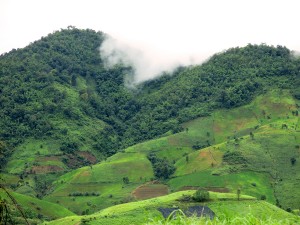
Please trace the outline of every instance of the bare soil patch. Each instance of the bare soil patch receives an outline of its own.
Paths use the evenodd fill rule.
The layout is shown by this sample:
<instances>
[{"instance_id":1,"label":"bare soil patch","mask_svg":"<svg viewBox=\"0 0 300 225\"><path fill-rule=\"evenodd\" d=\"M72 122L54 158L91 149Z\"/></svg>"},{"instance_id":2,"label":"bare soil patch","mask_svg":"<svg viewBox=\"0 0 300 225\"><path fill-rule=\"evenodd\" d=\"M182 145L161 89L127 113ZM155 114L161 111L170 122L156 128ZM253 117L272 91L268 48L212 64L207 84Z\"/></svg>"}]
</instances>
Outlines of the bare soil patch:
<instances>
[{"instance_id":1,"label":"bare soil patch","mask_svg":"<svg viewBox=\"0 0 300 225\"><path fill-rule=\"evenodd\" d=\"M31 173L38 174L42 174L46 173L55 172L63 171L64 169L58 166L54 165L42 165L40 166L33 166L31 170L30 171Z\"/></svg>"},{"instance_id":2,"label":"bare soil patch","mask_svg":"<svg viewBox=\"0 0 300 225\"><path fill-rule=\"evenodd\" d=\"M96 158L92 153L85 151L80 151L79 150L78 155L84 158L90 162L92 164L93 164L97 163L97 159Z\"/></svg>"},{"instance_id":3,"label":"bare soil patch","mask_svg":"<svg viewBox=\"0 0 300 225\"><path fill-rule=\"evenodd\" d=\"M202 159L203 156L203 158L207 158L209 156L209 152L207 151L200 151L199 155Z\"/></svg>"},{"instance_id":4,"label":"bare soil patch","mask_svg":"<svg viewBox=\"0 0 300 225\"><path fill-rule=\"evenodd\" d=\"M42 157L39 157L38 160L40 162L55 161L61 161L61 157L59 156L46 156Z\"/></svg>"},{"instance_id":5,"label":"bare soil patch","mask_svg":"<svg viewBox=\"0 0 300 225\"><path fill-rule=\"evenodd\" d=\"M140 200L152 198L166 195L169 193L168 186L163 184L155 183L148 183L143 185L142 185L135 189L132 193L132 194L136 199Z\"/></svg>"},{"instance_id":6,"label":"bare soil patch","mask_svg":"<svg viewBox=\"0 0 300 225\"><path fill-rule=\"evenodd\" d=\"M228 193L231 191L228 188L224 187L202 187L200 188L208 191L223 193ZM195 186L185 186L181 188L180 187L180 191L187 190L197 190L201 187Z\"/></svg>"},{"instance_id":7,"label":"bare soil patch","mask_svg":"<svg viewBox=\"0 0 300 225\"><path fill-rule=\"evenodd\" d=\"M222 129L219 125L218 127L218 124L214 124L213 127L213 131L217 133L219 133L223 130Z\"/></svg>"}]
</instances>

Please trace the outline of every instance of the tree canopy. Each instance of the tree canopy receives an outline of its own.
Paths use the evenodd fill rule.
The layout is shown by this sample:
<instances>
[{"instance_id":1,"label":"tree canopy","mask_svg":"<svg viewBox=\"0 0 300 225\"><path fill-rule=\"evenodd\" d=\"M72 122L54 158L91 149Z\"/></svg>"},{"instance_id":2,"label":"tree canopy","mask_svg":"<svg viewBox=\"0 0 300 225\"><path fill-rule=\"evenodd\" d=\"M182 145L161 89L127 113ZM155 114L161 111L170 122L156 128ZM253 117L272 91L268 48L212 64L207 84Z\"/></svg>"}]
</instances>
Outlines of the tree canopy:
<instances>
[{"instance_id":1,"label":"tree canopy","mask_svg":"<svg viewBox=\"0 0 300 225\"><path fill-rule=\"evenodd\" d=\"M14 50L0 57L0 127L0 140L5 142L10 146L18 146L25 138L32 137L38 138L51 137L60 140L62 151L72 152L80 147L79 143L84 143L87 138L78 136L70 138L68 130L58 127L54 120L71 121L78 123L86 118L103 122L103 127L98 131L88 136L95 151L99 151L107 156L113 154L120 149L141 141L159 136L168 131L181 132L181 123L198 117L209 115L211 111L217 108L232 108L248 103L257 95L273 87L289 89L299 98L299 82L300 60L294 56L290 50L282 46L253 45L249 44L245 47L237 47L214 55L202 65L179 67L175 72L162 74L159 78L142 83L133 90L124 87L124 78L132 73L132 68L118 65L110 69L104 67L98 49L105 37L103 33L69 27L70 28L55 32L23 49Z\"/></svg>"}]
</instances>

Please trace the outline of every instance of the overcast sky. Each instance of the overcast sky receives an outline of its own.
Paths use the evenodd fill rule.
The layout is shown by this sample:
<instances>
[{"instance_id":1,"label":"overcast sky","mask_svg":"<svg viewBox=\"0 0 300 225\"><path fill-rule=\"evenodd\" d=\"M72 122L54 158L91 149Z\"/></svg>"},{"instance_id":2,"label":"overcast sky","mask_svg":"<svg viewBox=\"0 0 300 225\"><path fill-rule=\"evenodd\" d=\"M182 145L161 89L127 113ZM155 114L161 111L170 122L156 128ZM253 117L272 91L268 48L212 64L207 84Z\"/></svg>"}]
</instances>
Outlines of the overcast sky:
<instances>
[{"instance_id":1,"label":"overcast sky","mask_svg":"<svg viewBox=\"0 0 300 225\"><path fill-rule=\"evenodd\" d=\"M20 48L54 31L71 25L81 28L89 28L107 33L119 40L144 52L152 52L148 58L160 56L160 60L168 58L173 61L198 62L215 53L231 47L243 46L249 43L257 44L264 43L272 45L283 45L293 50L300 51L300 28L299 24L300 10L300 1L294 0L192 0L80 0L0 0L0 54L9 51L13 48Z\"/></svg>"}]
</instances>

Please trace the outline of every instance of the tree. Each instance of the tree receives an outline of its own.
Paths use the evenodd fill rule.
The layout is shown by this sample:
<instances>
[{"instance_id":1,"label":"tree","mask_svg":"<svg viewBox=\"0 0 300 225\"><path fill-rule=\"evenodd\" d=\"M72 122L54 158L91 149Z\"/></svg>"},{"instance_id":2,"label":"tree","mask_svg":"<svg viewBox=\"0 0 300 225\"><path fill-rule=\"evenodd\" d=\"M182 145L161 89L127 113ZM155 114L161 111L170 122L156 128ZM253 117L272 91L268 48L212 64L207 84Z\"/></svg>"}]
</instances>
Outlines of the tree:
<instances>
[{"instance_id":1,"label":"tree","mask_svg":"<svg viewBox=\"0 0 300 225\"><path fill-rule=\"evenodd\" d=\"M124 178L122 179L124 184L129 184L129 179L126 175L126 177L122 177Z\"/></svg>"},{"instance_id":2,"label":"tree","mask_svg":"<svg viewBox=\"0 0 300 225\"><path fill-rule=\"evenodd\" d=\"M253 132L250 132L250 136L252 140L254 140L254 136Z\"/></svg>"},{"instance_id":3,"label":"tree","mask_svg":"<svg viewBox=\"0 0 300 225\"><path fill-rule=\"evenodd\" d=\"M77 150L78 150L79 146L78 143L73 141L68 140L63 142L62 143L60 149L62 151L68 153L72 153Z\"/></svg>"},{"instance_id":4,"label":"tree","mask_svg":"<svg viewBox=\"0 0 300 225\"><path fill-rule=\"evenodd\" d=\"M7 161L9 156L10 156L11 152L10 147L9 149L5 142L1 141L0 142L0 172L3 166L4 168L4 164L5 165Z\"/></svg>"},{"instance_id":5,"label":"tree","mask_svg":"<svg viewBox=\"0 0 300 225\"><path fill-rule=\"evenodd\" d=\"M77 86L77 79L76 75L73 74L71 78L71 85L73 86Z\"/></svg>"},{"instance_id":6,"label":"tree","mask_svg":"<svg viewBox=\"0 0 300 225\"><path fill-rule=\"evenodd\" d=\"M240 200L241 189L239 187L237 190L237 199Z\"/></svg>"},{"instance_id":7,"label":"tree","mask_svg":"<svg viewBox=\"0 0 300 225\"><path fill-rule=\"evenodd\" d=\"M198 189L193 196L193 199L198 202L202 202L210 200L209 199L209 192L207 190L199 189Z\"/></svg>"},{"instance_id":8,"label":"tree","mask_svg":"<svg viewBox=\"0 0 300 225\"><path fill-rule=\"evenodd\" d=\"M261 195L260 199L262 200L266 200L266 195Z\"/></svg>"},{"instance_id":9,"label":"tree","mask_svg":"<svg viewBox=\"0 0 300 225\"><path fill-rule=\"evenodd\" d=\"M290 160L292 165L295 165L296 161L296 158L294 157L293 156Z\"/></svg>"},{"instance_id":10,"label":"tree","mask_svg":"<svg viewBox=\"0 0 300 225\"><path fill-rule=\"evenodd\" d=\"M176 169L174 165L169 162L166 158L161 159L157 157L155 153L151 153L147 156L152 165L154 171L154 175L158 178L161 179L167 179L174 173Z\"/></svg>"}]
</instances>

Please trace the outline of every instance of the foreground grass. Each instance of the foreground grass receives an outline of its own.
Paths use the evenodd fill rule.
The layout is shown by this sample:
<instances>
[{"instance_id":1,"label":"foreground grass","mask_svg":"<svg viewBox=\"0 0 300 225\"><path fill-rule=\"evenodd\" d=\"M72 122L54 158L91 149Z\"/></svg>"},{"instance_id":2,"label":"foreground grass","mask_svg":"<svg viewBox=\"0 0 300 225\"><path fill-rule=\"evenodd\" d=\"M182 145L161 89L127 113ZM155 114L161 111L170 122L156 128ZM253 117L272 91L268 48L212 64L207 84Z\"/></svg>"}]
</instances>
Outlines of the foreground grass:
<instances>
[{"instance_id":1,"label":"foreground grass","mask_svg":"<svg viewBox=\"0 0 300 225\"><path fill-rule=\"evenodd\" d=\"M117 205L107 208L88 216L73 216L64 218L46 223L44 224L67 225L77 225L81 224L98 225L105 225L109 224L113 225L118 224L122 225L143 224L213 224L300 224L300 219L299 218L271 204L264 201L258 201L253 197L245 195L242 195L239 202L235 193L218 193L210 192L210 201L198 203L194 202L185 202L180 200L183 196L193 195L194 190L177 192L164 196L146 200ZM183 215L179 213L180 217L178 217L174 220L170 218L164 219L158 208L165 207L177 207L183 210L191 206L195 206L196 205L208 206L216 215L215 220L210 220L203 218L187 218Z\"/></svg>"},{"instance_id":2,"label":"foreground grass","mask_svg":"<svg viewBox=\"0 0 300 225\"><path fill-rule=\"evenodd\" d=\"M265 219L258 218L251 214L249 214L245 217L236 217L232 219L224 218L220 218L222 219L217 218L213 220L210 220L206 218L188 217L184 216L186 215L181 214L179 217L178 215L174 218L170 217L165 220L155 219L150 219L152 220L144 225L174 225L178 224L183 225L227 225L231 224L248 225L286 225L299 224L299 220L298 222L297 219L285 219L281 220L273 219L272 217L264 218Z\"/></svg>"}]
</instances>

